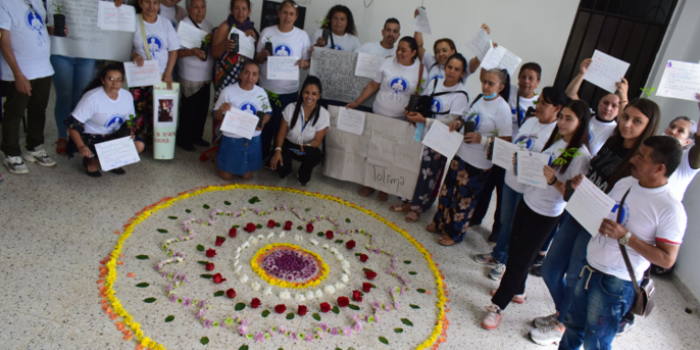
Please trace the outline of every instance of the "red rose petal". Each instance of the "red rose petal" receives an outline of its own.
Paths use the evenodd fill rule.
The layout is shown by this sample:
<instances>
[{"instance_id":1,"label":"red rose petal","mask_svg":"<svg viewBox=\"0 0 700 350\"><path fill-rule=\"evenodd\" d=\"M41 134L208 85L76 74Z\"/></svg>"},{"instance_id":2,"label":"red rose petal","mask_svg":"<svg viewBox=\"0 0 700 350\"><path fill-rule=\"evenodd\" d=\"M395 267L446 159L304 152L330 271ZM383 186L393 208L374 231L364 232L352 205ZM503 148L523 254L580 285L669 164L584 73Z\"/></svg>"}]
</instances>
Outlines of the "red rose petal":
<instances>
[{"instance_id":1,"label":"red rose petal","mask_svg":"<svg viewBox=\"0 0 700 350\"><path fill-rule=\"evenodd\" d=\"M253 298L255 299L252 299L250 306L255 309L259 307L261 305L261 301L257 298Z\"/></svg>"},{"instance_id":2,"label":"red rose petal","mask_svg":"<svg viewBox=\"0 0 700 350\"><path fill-rule=\"evenodd\" d=\"M337 299L338 305L341 307L345 307L349 305L349 299L346 297L342 296Z\"/></svg>"},{"instance_id":3,"label":"red rose petal","mask_svg":"<svg viewBox=\"0 0 700 350\"><path fill-rule=\"evenodd\" d=\"M367 261L368 260L368 256L365 254L361 254L360 259L362 263L363 261L363 263Z\"/></svg>"},{"instance_id":4,"label":"red rose petal","mask_svg":"<svg viewBox=\"0 0 700 350\"><path fill-rule=\"evenodd\" d=\"M279 314L284 313L286 310L286 306L282 304L278 304L280 305L275 306L275 312Z\"/></svg>"},{"instance_id":5,"label":"red rose petal","mask_svg":"<svg viewBox=\"0 0 700 350\"><path fill-rule=\"evenodd\" d=\"M213 263L207 263L205 267L207 271L213 271L215 268L215 264Z\"/></svg>"},{"instance_id":6,"label":"red rose petal","mask_svg":"<svg viewBox=\"0 0 700 350\"><path fill-rule=\"evenodd\" d=\"M333 231L329 230L325 233L327 239L329 239L329 240L334 238L334 236Z\"/></svg>"},{"instance_id":7,"label":"red rose petal","mask_svg":"<svg viewBox=\"0 0 700 350\"><path fill-rule=\"evenodd\" d=\"M352 250L356 245L356 242L353 240L346 242L346 247L348 250Z\"/></svg>"},{"instance_id":8,"label":"red rose petal","mask_svg":"<svg viewBox=\"0 0 700 350\"><path fill-rule=\"evenodd\" d=\"M362 292L358 291L359 290L354 290L353 293L352 298L353 300L358 302L362 302Z\"/></svg>"},{"instance_id":9,"label":"red rose petal","mask_svg":"<svg viewBox=\"0 0 700 350\"><path fill-rule=\"evenodd\" d=\"M221 246L223 244L224 240L225 239L221 237L217 237L215 243L216 246Z\"/></svg>"},{"instance_id":10,"label":"red rose petal","mask_svg":"<svg viewBox=\"0 0 700 350\"><path fill-rule=\"evenodd\" d=\"M314 230L314 226L310 223L306 225L306 229L308 233L310 233Z\"/></svg>"},{"instance_id":11,"label":"red rose petal","mask_svg":"<svg viewBox=\"0 0 700 350\"><path fill-rule=\"evenodd\" d=\"M366 277L370 280L373 280L377 275L377 273L373 271L367 270L365 272Z\"/></svg>"},{"instance_id":12,"label":"red rose petal","mask_svg":"<svg viewBox=\"0 0 700 350\"><path fill-rule=\"evenodd\" d=\"M206 255L208 258L212 258L216 256L216 252L215 250L210 248L206 251Z\"/></svg>"},{"instance_id":13,"label":"red rose petal","mask_svg":"<svg viewBox=\"0 0 700 350\"><path fill-rule=\"evenodd\" d=\"M284 226L284 230L287 231L291 230L292 226L292 221L286 221Z\"/></svg>"},{"instance_id":14,"label":"red rose petal","mask_svg":"<svg viewBox=\"0 0 700 350\"><path fill-rule=\"evenodd\" d=\"M269 220L267 224L267 227L269 228L273 228L277 225L276 224L274 220Z\"/></svg>"},{"instance_id":15,"label":"red rose petal","mask_svg":"<svg viewBox=\"0 0 700 350\"><path fill-rule=\"evenodd\" d=\"M298 315L303 316L307 313L308 310L306 306L302 305L300 305L297 311Z\"/></svg>"},{"instance_id":16,"label":"red rose petal","mask_svg":"<svg viewBox=\"0 0 700 350\"><path fill-rule=\"evenodd\" d=\"M229 288L226 292L227 297L231 299L235 298L236 294L235 290L232 287L230 290Z\"/></svg>"},{"instance_id":17,"label":"red rose petal","mask_svg":"<svg viewBox=\"0 0 700 350\"><path fill-rule=\"evenodd\" d=\"M320 306L322 312L325 313L329 312L331 309L331 307L329 303L325 302L323 303L321 303Z\"/></svg>"},{"instance_id":18,"label":"red rose petal","mask_svg":"<svg viewBox=\"0 0 700 350\"><path fill-rule=\"evenodd\" d=\"M367 293L369 293L371 291L372 285L370 283L364 282L362 287L364 292Z\"/></svg>"},{"instance_id":19,"label":"red rose petal","mask_svg":"<svg viewBox=\"0 0 700 350\"><path fill-rule=\"evenodd\" d=\"M237 234L237 232L236 228L231 228L229 231L229 235L231 238L235 238Z\"/></svg>"}]
</instances>

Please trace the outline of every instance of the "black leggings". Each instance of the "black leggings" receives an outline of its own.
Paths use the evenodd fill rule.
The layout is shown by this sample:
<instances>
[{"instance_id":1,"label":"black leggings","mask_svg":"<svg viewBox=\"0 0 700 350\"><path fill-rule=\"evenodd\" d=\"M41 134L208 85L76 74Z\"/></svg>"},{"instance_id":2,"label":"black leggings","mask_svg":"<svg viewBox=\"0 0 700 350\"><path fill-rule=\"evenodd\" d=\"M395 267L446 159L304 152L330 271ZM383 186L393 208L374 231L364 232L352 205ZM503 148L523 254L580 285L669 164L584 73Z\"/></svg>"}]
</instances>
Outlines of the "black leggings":
<instances>
[{"instance_id":1,"label":"black leggings","mask_svg":"<svg viewBox=\"0 0 700 350\"><path fill-rule=\"evenodd\" d=\"M292 171L292 159L302 162L298 170L299 180L302 184L306 184L310 179L314 167L322 162L323 158L323 154L319 148L308 146L304 146L303 149L304 155L297 154L289 149L300 150L300 145L295 144L286 139L285 139L282 148L282 158L283 165L278 165L277 170L281 178L288 176Z\"/></svg>"}]
</instances>

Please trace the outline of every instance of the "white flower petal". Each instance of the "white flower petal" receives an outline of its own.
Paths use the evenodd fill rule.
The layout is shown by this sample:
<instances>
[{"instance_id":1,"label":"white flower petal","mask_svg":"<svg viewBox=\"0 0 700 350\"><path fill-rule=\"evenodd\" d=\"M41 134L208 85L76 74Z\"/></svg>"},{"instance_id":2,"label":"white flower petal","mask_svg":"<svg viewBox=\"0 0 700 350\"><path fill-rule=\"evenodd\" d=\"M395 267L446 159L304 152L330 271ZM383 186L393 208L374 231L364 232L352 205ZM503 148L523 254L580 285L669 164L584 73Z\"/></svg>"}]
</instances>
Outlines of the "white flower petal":
<instances>
[{"instance_id":1,"label":"white flower petal","mask_svg":"<svg viewBox=\"0 0 700 350\"><path fill-rule=\"evenodd\" d=\"M263 234L260 234L257 236L258 240L263 240L265 238Z\"/></svg>"},{"instance_id":2,"label":"white flower petal","mask_svg":"<svg viewBox=\"0 0 700 350\"><path fill-rule=\"evenodd\" d=\"M345 260L341 262L341 267L345 268L349 268L350 266L350 262L346 260Z\"/></svg>"},{"instance_id":3,"label":"white flower petal","mask_svg":"<svg viewBox=\"0 0 700 350\"><path fill-rule=\"evenodd\" d=\"M272 295L272 287L268 287L264 292L263 294L266 296Z\"/></svg>"},{"instance_id":4,"label":"white flower petal","mask_svg":"<svg viewBox=\"0 0 700 350\"><path fill-rule=\"evenodd\" d=\"M340 291L341 290L345 288L346 287L343 283L339 281L335 285L336 290Z\"/></svg>"},{"instance_id":5,"label":"white flower petal","mask_svg":"<svg viewBox=\"0 0 700 350\"><path fill-rule=\"evenodd\" d=\"M318 289L315 293L315 295L317 299L321 299L322 298L324 294L321 289Z\"/></svg>"},{"instance_id":6,"label":"white flower petal","mask_svg":"<svg viewBox=\"0 0 700 350\"><path fill-rule=\"evenodd\" d=\"M291 293L289 291L285 290L284 291L280 293L280 298L284 300L288 300L291 299Z\"/></svg>"},{"instance_id":7,"label":"white flower petal","mask_svg":"<svg viewBox=\"0 0 700 350\"><path fill-rule=\"evenodd\" d=\"M269 239L273 238L275 235L275 233L274 232L270 232L267 237Z\"/></svg>"},{"instance_id":8,"label":"white flower petal","mask_svg":"<svg viewBox=\"0 0 700 350\"><path fill-rule=\"evenodd\" d=\"M329 249L329 245L328 244L324 244L323 243L322 248L327 249Z\"/></svg>"},{"instance_id":9,"label":"white flower petal","mask_svg":"<svg viewBox=\"0 0 700 350\"><path fill-rule=\"evenodd\" d=\"M295 297L295 301L300 304L305 302L306 300L306 299L303 293L297 293Z\"/></svg>"},{"instance_id":10,"label":"white flower petal","mask_svg":"<svg viewBox=\"0 0 700 350\"><path fill-rule=\"evenodd\" d=\"M313 238L310 238L310 242L314 245L318 245L319 242Z\"/></svg>"},{"instance_id":11,"label":"white flower petal","mask_svg":"<svg viewBox=\"0 0 700 350\"><path fill-rule=\"evenodd\" d=\"M330 284L325 287L324 288L324 292L327 294L331 295L335 293L336 291L335 287L332 285Z\"/></svg>"},{"instance_id":12,"label":"white flower petal","mask_svg":"<svg viewBox=\"0 0 700 350\"><path fill-rule=\"evenodd\" d=\"M245 274L241 277L240 278L240 282L243 284L247 283L248 279L249 281L249 276L248 278L247 274Z\"/></svg>"},{"instance_id":13,"label":"white flower petal","mask_svg":"<svg viewBox=\"0 0 700 350\"><path fill-rule=\"evenodd\" d=\"M285 236L285 232L283 231L279 233L279 237L282 238Z\"/></svg>"},{"instance_id":14,"label":"white flower petal","mask_svg":"<svg viewBox=\"0 0 700 350\"><path fill-rule=\"evenodd\" d=\"M347 274L343 274L341 277L341 281L344 283L348 283L349 282L349 278Z\"/></svg>"},{"instance_id":15,"label":"white flower petal","mask_svg":"<svg viewBox=\"0 0 700 350\"><path fill-rule=\"evenodd\" d=\"M310 290L308 291L307 291L306 295L306 299L310 301L311 300L314 298L315 298L314 292Z\"/></svg>"},{"instance_id":16,"label":"white flower petal","mask_svg":"<svg viewBox=\"0 0 700 350\"><path fill-rule=\"evenodd\" d=\"M234 271L234 273L239 274L243 266L241 265L242 266L237 266Z\"/></svg>"},{"instance_id":17,"label":"white flower petal","mask_svg":"<svg viewBox=\"0 0 700 350\"><path fill-rule=\"evenodd\" d=\"M257 281L253 281L255 282L252 282L251 286L253 290L257 292L258 291L260 290L261 286Z\"/></svg>"}]
</instances>

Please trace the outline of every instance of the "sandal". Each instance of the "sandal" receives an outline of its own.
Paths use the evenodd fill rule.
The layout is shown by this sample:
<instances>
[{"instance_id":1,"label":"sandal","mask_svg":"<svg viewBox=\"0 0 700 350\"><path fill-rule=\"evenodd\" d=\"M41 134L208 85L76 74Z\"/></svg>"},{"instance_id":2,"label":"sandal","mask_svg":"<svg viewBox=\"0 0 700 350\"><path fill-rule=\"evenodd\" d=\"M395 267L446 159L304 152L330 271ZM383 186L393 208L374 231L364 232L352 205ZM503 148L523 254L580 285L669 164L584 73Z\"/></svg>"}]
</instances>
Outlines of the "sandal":
<instances>
[{"instance_id":1,"label":"sandal","mask_svg":"<svg viewBox=\"0 0 700 350\"><path fill-rule=\"evenodd\" d=\"M433 233L440 233L440 232L436 227L435 223L433 222L432 222L424 228L426 229L426 230Z\"/></svg>"},{"instance_id":2,"label":"sandal","mask_svg":"<svg viewBox=\"0 0 700 350\"><path fill-rule=\"evenodd\" d=\"M376 191L373 188L365 186L359 190L358 189L358 194L363 197L366 197L370 195Z\"/></svg>"},{"instance_id":3,"label":"sandal","mask_svg":"<svg viewBox=\"0 0 700 350\"><path fill-rule=\"evenodd\" d=\"M388 194L384 192L380 191L379 192L377 196L377 200L381 202L386 202L388 199Z\"/></svg>"},{"instance_id":4,"label":"sandal","mask_svg":"<svg viewBox=\"0 0 700 350\"><path fill-rule=\"evenodd\" d=\"M216 157L219 147L220 146L216 145L206 150L201 154L199 158L200 162L206 162L210 160L211 158L212 162Z\"/></svg>"},{"instance_id":5,"label":"sandal","mask_svg":"<svg viewBox=\"0 0 700 350\"><path fill-rule=\"evenodd\" d=\"M56 145L56 153L60 155L65 155L67 150L67 144L68 140L65 138L59 138L57 142L55 143Z\"/></svg>"},{"instance_id":6,"label":"sandal","mask_svg":"<svg viewBox=\"0 0 700 350\"><path fill-rule=\"evenodd\" d=\"M409 212L410 210L410 202L401 202L393 205L389 208L390 211L395 212Z\"/></svg>"},{"instance_id":7,"label":"sandal","mask_svg":"<svg viewBox=\"0 0 700 350\"><path fill-rule=\"evenodd\" d=\"M456 244L457 242L456 243L453 239L446 235L444 235L438 239L438 244L444 246L451 246Z\"/></svg>"},{"instance_id":8,"label":"sandal","mask_svg":"<svg viewBox=\"0 0 700 350\"><path fill-rule=\"evenodd\" d=\"M410 211L405 217L404 220L408 222L415 222L419 220L420 213L414 211Z\"/></svg>"}]
</instances>

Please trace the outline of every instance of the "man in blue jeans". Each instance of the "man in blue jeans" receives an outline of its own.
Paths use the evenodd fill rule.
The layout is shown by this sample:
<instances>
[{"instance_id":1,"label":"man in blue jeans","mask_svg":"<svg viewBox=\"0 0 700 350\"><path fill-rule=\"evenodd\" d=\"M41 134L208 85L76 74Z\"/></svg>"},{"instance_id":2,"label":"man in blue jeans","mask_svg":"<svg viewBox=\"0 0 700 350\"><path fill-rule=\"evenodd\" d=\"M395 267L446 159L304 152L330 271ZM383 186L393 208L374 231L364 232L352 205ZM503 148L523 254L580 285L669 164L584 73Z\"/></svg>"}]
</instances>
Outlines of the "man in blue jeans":
<instances>
[{"instance_id":1,"label":"man in blue jeans","mask_svg":"<svg viewBox=\"0 0 700 350\"><path fill-rule=\"evenodd\" d=\"M632 164L631 176L618 181L608 195L618 203L608 217L601 224L598 235L592 237L588 245L587 259L575 289L572 303L564 320L565 332L559 345L559 350L578 349L582 344L586 350L597 349L611 349L611 343L617 333L621 317L631 308L636 291L630 275L640 282L651 263L665 268L674 265L686 229L687 217L683 206L671 190L667 180L679 166L683 152L679 143L669 136L654 136L645 140L638 154L630 160ZM625 246L628 253L632 271L628 270L621 252L621 246ZM581 182L582 176L571 181L574 187Z\"/></svg>"}]
</instances>

